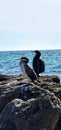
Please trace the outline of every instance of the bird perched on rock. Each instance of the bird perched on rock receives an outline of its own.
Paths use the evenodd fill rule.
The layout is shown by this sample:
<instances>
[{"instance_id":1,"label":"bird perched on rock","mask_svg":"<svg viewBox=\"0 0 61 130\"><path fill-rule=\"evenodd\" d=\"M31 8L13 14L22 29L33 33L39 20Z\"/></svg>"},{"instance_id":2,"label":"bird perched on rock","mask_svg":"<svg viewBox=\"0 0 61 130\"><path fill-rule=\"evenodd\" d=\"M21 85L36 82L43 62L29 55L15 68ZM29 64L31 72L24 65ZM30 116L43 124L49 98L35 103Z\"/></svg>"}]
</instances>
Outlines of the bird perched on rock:
<instances>
[{"instance_id":1,"label":"bird perched on rock","mask_svg":"<svg viewBox=\"0 0 61 130\"><path fill-rule=\"evenodd\" d=\"M30 81L33 81L37 79L37 77L34 71L33 70L30 66L29 64L28 66L29 59L26 57L21 57L20 60L20 66L24 76L26 78Z\"/></svg>"},{"instance_id":2,"label":"bird perched on rock","mask_svg":"<svg viewBox=\"0 0 61 130\"><path fill-rule=\"evenodd\" d=\"M44 72L45 70L45 64L43 60L40 56L41 56L41 52L37 50L35 50L36 55L35 56L33 59L33 67L35 72L37 76L38 77L40 73Z\"/></svg>"}]
</instances>

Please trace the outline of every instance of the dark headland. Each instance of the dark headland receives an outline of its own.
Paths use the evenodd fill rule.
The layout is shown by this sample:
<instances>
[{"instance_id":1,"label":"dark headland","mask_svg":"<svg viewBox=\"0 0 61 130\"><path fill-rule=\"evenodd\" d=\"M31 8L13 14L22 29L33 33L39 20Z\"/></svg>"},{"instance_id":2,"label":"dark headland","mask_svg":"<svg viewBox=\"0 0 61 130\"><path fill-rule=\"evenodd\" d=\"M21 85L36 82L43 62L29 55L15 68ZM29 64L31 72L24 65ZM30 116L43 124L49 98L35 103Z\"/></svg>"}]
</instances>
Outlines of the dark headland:
<instances>
[{"instance_id":1,"label":"dark headland","mask_svg":"<svg viewBox=\"0 0 61 130\"><path fill-rule=\"evenodd\" d=\"M0 130L61 130L61 85L59 77L55 75L48 76L40 76L39 78L39 82L31 83L33 82L28 82L27 79L24 78L23 75L11 76L4 75L0 75Z\"/></svg>"}]
</instances>

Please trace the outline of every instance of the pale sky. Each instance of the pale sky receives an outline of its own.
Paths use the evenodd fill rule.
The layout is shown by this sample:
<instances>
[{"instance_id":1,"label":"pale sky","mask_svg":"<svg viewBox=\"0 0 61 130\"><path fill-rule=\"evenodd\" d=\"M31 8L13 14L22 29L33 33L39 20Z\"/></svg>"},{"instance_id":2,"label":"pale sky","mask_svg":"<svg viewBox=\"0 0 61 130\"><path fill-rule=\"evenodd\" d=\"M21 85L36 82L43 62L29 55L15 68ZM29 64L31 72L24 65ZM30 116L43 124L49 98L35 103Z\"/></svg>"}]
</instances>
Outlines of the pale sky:
<instances>
[{"instance_id":1,"label":"pale sky","mask_svg":"<svg viewBox=\"0 0 61 130\"><path fill-rule=\"evenodd\" d=\"M38 50L45 49L61 49L61 0L9 0L0 0L0 50L27 50L40 49Z\"/></svg>"}]
</instances>

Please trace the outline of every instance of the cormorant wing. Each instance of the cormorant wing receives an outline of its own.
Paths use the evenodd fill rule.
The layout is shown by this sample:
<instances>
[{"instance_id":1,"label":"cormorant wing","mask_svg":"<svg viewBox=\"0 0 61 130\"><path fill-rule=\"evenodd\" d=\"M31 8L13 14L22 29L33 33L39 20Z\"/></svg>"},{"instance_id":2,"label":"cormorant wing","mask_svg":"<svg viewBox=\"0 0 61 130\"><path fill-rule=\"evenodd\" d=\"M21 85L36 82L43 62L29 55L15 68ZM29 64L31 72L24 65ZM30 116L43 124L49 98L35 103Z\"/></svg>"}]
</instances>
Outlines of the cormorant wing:
<instances>
[{"instance_id":1,"label":"cormorant wing","mask_svg":"<svg viewBox=\"0 0 61 130\"><path fill-rule=\"evenodd\" d=\"M36 80L36 75L32 68L31 67L27 65L26 67L25 65L25 70L27 74L31 80Z\"/></svg>"},{"instance_id":2,"label":"cormorant wing","mask_svg":"<svg viewBox=\"0 0 61 130\"><path fill-rule=\"evenodd\" d=\"M39 70L42 72L46 71L45 70L45 64L43 60L43 59L40 58L38 63L39 65Z\"/></svg>"}]
</instances>

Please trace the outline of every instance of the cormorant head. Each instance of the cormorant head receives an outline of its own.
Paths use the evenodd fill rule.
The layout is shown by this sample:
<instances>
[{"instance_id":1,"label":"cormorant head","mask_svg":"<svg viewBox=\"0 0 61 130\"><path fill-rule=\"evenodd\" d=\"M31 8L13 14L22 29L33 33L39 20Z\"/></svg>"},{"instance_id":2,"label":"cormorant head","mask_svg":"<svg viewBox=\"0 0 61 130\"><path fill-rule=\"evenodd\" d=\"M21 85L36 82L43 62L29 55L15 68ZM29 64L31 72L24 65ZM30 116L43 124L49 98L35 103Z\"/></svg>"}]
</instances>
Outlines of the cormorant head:
<instances>
[{"instance_id":1,"label":"cormorant head","mask_svg":"<svg viewBox=\"0 0 61 130\"><path fill-rule=\"evenodd\" d=\"M20 60L26 63L30 62L28 61L30 60L26 57L21 57Z\"/></svg>"},{"instance_id":2,"label":"cormorant head","mask_svg":"<svg viewBox=\"0 0 61 130\"><path fill-rule=\"evenodd\" d=\"M39 57L41 56L41 52L39 50L35 50L36 55Z\"/></svg>"}]
</instances>

